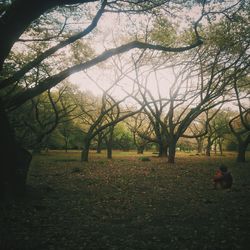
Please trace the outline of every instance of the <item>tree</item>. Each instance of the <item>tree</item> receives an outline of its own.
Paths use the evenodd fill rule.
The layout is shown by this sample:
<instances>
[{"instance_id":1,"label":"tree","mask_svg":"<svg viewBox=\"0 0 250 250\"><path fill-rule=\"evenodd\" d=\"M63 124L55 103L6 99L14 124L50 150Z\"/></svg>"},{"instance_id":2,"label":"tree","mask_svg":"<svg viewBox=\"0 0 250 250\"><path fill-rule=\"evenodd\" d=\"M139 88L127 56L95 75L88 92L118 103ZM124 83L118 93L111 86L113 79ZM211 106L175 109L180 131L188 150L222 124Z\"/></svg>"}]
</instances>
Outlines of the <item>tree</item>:
<instances>
[{"instance_id":1,"label":"tree","mask_svg":"<svg viewBox=\"0 0 250 250\"><path fill-rule=\"evenodd\" d=\"M139 154L143 154L144 151L146 146L149 142L153 142L151 138L153 133L151 124L146 115L142 112L132 117L131 117L126 123L133 136L133 141L137 149L137 153Z\"/></svg>"},{"instance_id":2,"label":"tree","mask_svg":"<svg viewBox=\"0 0 250 250\"><path fill-rule=\"evenodd\" d=\"M17 140L20 145L25 148L31 149L34 151L39 152L43 148L45 143L48 139L51 133L61 124L68 122L76 116L72 113L76 109L76 105L72 101L72 88L67 84L63 84L58 86L57 90L50 91L30 100L30 102L11 112L11 123L14 129L17 136Z\"/></svg>"},{"instance_id":3,"label":"tree","mask_svg":"<svg viewBox=\"0 0 250 250\"><path fill-rule=\"evenodd\" d=\"M133 148L133 140L132 135L130 131L123 126L125 125L121 123L117 125L114 132L114 141L113 139L114 147L115 147L124 151L128 151Z\"/></svg>"},{"instance_id":4,"label":"tree","mask_svg":"<svg viewBox=\"0 0 250 250\"><path fill-rule=\"evenodd\" d=\"M234 87L235 95L237 99L237 103L238 109L239 110L238 114L230 119L229 124L230 129L233 134L237 140L238 142L238 149L237 162L245 162L246 160L245 154L248 146L250 142L250 109L248 108L249 104L249 91L248 87L249 83L249 77L246 77L242 79L235 79L234 83ZM246 102L243 101L246 100Z\"/></svg>"},{"instance_id":5,"label":"tree","mask_svg":"<svg viewBox=\"0 0 250 250\"><path fill-rule=\"evenodd\" d=\"M160 97L157 101L147 87L149 77L139 71L139 66L135 65L137 73L136 83L140 97L135 97L138 103L143 103L158 122L162 128L169 150L168 162L174 163L175 157L176 145L180 137L186 137L185 132L193 121L203 113L226 102L225 96L232 91L232 83L234 78L244 75L248 66L244 60L245 55L242 53L235 55L226 55L224 50L211 44L204 48L197 51L197 53L193 53L194 59L189 54L190 59L186 61L183 65L179 64L178 67L173 67L175 77L170 86L168 97ZM237 64L237 70L231 69ZM246 51L247 47L243 49Z\"/></svg>"},{"instance_id":6,"label":"tree","mask_svg":"<svg viewBox=\"0 0 250 250\"><path fill-rule=\"evenodd\" d=\"M121 103L125 101L129 97L126 96L119 100L115 100L108 92L116 85L116 81L109 89L103 92L101 99L99 99L99 105L95 105L98 103L98 99L92 99L88 105L81 94L80 97L82 99L78 99L78 103L82 103L79 106L81 114L78 119L82 120L84 136L83 144L83 148L81 157L81 161L88 161L88 159L91 142L99 133L105 132L106 129L108 129L108 134L106 130L106 135L110 134L107 140L108 144L109 157L111 157L111 150L113 134L115 125L129 117L141 111L141 109L136 110L132 111L129 109L127 110L121 107Z\"/></svg>"},{"instance_id":7,"label":"tree","mask_svg":"<svg viewBox=\"0 0 250 250\"><path fill-rule=\"evenodd\" d=\"M100 154L101 153L103 141L105 137L105 134L102 132L100 132L97 136L96 140L97 142L96 153Z\"/></svg>"},{"instance_id":8,"label":"tree","mask_svg":"<svg viewBox=\"0 0 250 250\"><path fill-rule=\"evenodd\" d=\"M226 111L218 109L217 110L213 110L207 111L207 116L210 112L212 114L210 119L207 125L207 133L205 137L207 140L206 151L206 155L209 156L211 155L211 150L213 144L215 153L217 152L217 143L219 146L220 153L222 156L223 147L222 149L222 144L225 139L227 134L229 133L228 122L228 116L227 111Z\"/></svg>"},{"instance_id":9,"label":"tree","mask_svg":"<svg viewBox=\"0 0 250 250\"><path fill-rule=\"evenodd\" d=\"M194 138L196 140L197 146L197 154L202 154L203 150L204 140L205 140L205 136L207 133L207 129L208 125L207 118L209 118L205 115L206 116L201 115L201 116L194 120L190 125L187 133L190 134L190 138ZM208 113L209 112L205 113L208 114Z\"/></svg>"},{"instance_id":10,"label":"tree","mask_svg":"<svg viewBox=\"0 0 250 250\"><path fill-rule=\"evenodd\" d=\"M105 137L106 146L107 150L107 157L108 159L112 159L112 153L113 141L114 133L115 125L112 125L107 128L108 131Z\"/></svg>"}]
</instances>

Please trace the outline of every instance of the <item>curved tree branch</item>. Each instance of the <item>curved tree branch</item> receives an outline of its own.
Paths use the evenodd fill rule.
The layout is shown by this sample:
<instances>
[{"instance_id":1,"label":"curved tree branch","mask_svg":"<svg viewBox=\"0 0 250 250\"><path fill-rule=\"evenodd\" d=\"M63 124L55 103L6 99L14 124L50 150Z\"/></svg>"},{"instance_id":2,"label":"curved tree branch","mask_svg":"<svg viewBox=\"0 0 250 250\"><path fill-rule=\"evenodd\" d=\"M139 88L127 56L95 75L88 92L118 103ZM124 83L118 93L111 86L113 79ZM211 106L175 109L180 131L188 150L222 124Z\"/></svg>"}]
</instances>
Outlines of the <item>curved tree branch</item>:
<instances>
[{"instance_id":1,"label":"curved tree branch","mask_svg":"<svg viewBox=\"0 0 250 250\"><path fill-rule=\"evenodd\" d=\"M36 58L28 63L22 68L18 71L16 72L10 77L1 81L0 82L0 88L4 88L8 86L18 80L22 77L30 70L41 63L42 61L50 56L60 49L68 45L85 36L91 32L97 25L104 11L106 4L107 1L103 1L101 8L98 11L96 15L93 19L90 25L84 30L72 36L47 50L41 54Z\"/></svg>"},{"instance_id":2,"label":"curved tree branch","mask_svg":"<svg viewBox=\"0 0 250 250\"><path fill-rule=\"evenodd\" d=\"M197 40L194 44L183 47L177 47L177 48L161 46L162 45L156 45L135 41L120 46L116 48L110 49L104 52L98 56L93 59L83 63L75 65L64 70L59 73L47 78L39 83L38 85L14 96L11 100L5 102L5 108L13 110L28 100L36 96L53 87L63 80L68 77L72 74L89 68L101 62L102 62L115 55L126 52L132 49L138 48L139 49L152 49L165 52L183 52L189 50L198 46L202 44L202 40Z\"/></svg>"}]
</instances>

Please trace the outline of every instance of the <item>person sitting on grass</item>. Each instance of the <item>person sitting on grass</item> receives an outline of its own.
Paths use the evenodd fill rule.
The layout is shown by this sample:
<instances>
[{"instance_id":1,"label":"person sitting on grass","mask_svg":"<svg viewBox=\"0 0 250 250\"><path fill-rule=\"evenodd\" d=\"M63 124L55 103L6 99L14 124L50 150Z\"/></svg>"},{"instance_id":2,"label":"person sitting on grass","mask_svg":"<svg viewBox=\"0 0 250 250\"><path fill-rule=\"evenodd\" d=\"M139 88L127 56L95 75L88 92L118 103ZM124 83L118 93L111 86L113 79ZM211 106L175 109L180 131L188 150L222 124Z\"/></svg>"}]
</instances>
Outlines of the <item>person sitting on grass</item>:
<instances>
[{"instance_id":1,"label":"person sitting on grass","mask_svg":"<svg viewBox=\"0 0 250 250\"><path fill-rule=\"evenodd\" d=\"M217 171L216 172L214 178L213 176L214 188L217 189L218 187L222 189L227 189L231 188L233 181L233 179L231 173L230 173L225 165L221 165Z\"/></svg>"}]
</instances>

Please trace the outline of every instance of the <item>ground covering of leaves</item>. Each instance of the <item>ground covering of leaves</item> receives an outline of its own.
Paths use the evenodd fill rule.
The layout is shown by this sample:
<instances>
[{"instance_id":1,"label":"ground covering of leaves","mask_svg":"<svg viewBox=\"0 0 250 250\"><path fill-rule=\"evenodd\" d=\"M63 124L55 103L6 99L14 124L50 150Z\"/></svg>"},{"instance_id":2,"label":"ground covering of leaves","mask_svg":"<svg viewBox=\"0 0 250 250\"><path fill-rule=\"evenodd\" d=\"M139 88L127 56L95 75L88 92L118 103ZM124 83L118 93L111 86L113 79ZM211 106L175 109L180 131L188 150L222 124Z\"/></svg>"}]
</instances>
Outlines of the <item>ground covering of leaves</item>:
<instances>
[{"instance_id":1,"label":"ground covering of leaves","mask_svg":"<svg viewBox=\"0 0 250 250\"><path fill-rule=\"evenodd\" d=\"M235 164L235 154L228 154L222 157L213 157L209 158L189 153L177 155L176 164L167 164L166 160L155 157L150 153L145 154L150 160L144 161L134 153L114 153L114 160L107 160L104 155L91 154L89 163L79 163L80 153L51 152L34 157L29 175L27 195L16 202L7 202L1 205L0 249L26 250L79 249L120 249L124 250L193 249L201 250L205 249L222 250L250 249L250 167L247 163L243 164ZM213 190L211 179L217 166L222 162L228 165L234 177L234 185L230 191L218 190Z\"/></svg>"}]
</instances>

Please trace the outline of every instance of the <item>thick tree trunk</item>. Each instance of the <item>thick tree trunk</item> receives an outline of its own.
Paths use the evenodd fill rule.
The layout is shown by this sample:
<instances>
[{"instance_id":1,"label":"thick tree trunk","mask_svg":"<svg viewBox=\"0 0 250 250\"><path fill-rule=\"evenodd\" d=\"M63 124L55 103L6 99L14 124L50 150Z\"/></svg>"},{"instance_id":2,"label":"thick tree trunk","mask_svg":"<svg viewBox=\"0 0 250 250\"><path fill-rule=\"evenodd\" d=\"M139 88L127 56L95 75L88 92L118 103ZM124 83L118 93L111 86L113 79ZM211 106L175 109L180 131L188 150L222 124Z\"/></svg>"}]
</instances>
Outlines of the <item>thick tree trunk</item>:
<instances>
[{"instance_id":1,"label":"thick tree trunk","mask_svg":"<svg viewBox=\"0 0 250 250\"><path fill-rule=\"evenodd\" d=\"M163 147L162 143L159 143L159 152L158 156L161 157L163 157Z\"/></svg>"},{"instance_id":2,"label":"thick tree trunk","mask_svg":"<svg viewBox=\"0 0 250 250\"><path fill-rule=\"evenodd\" d=\"M17 194L22 194L25 192L26 188L27 174L28 176L29 167L32 159L32 155L26 150L22 148L18 148L17 155L17 167L18 171L17 180L17 186L18 190Z\"/></svg>"},{"instance_id":3,"label":"thick tree trunk","mask_svg":"<svg viewBox=\"0 0 250 250\"><path fill-rule=\"evenodd\" d=\"M17 196L24 193L26 184L26 179L31 159L32 159L31 154L27 151L19 147L16 142L14 132L11 127L6 113L0 100L0 199L6 199Z\"/></svg>"},{"instance_id":4,"label":"thick tree trunk","mask_svg":"<svg viewBox=\"0 0 250 250\"><path fill-rule=\"evenodd\" d=\"M168 157L168 145L166 143L162 142L163 143L159 143L159 157Z\"/></svg>"},{"instance_id":5,"label":"thick tree trunk","mask_svg":"<svg viewBox=\"0 0 250 250\"><path fill-rule=\"evenodd\" d=\"M111 144L107 145L107 157L108 159L112 159L112 144L110 145Z\"/></svg>"},{"instance_id":6,"label":"thick tree trunk","mask_svg":"<svg viewBox=\"0 0 250 250\"><path fill-rule=\"evenodd\" d=\"M6 35L1 35L0 40L0 71L2 68L3 62L8 55L13 45L29 25L33 21L46 11L56 6L60 5L64 1L52 0L37 1L29 0L24 1L12 1L11 7L3 14L2 19L0 25L0 34L4 34Z\"/></svg>"},{"instance_id":7,"label":"thick tree trunk","mask_svg":"<svg viewBox=\"0 0 250 250\"><path fill-rule=\"evenodd\" d=\"M176 142L171 142L173 143L169 143L169 152L168 159L168 163L175 163L176 146Z\"/></svg>"},{"instance_id":8,"label":"thick tree trunk","mask_svg":"<svg viewBox=\"0 0 250 250\"><path fill-rule=\"evenodd\" d=\"M163 155L164 157L168 157L168 145L163 143Z\"/></svg>"},{"instance_id":9,"label":"thick tree trunk","mask_svg":"<svg viewBox=\"0 0 250 250\"><path fill-rule=\"evenodd\" d=\"M223 152L222 143L221 141L218 142L220 154L222 157Z\"/></svg>"},{"instance_id":10,"label":"thick tree trunk","mask_svg":"<svg viewBox=\"0 0 250 250\"><path fill-rule=\"evenodd\" d=\"M12 131L6 114L2 104L0 102L0 164L0 186L1 198L4 198L13 195L16 191L17 169L17 147L13 131Z\"/></svg>"},{"instance_id":11,"label":"thick tree trunk","mask_svg":"<svg viewBox=\"0 0 250 250\"><path fill-rule=\"evenodd\" d=\"M90 145L91 141L89 139L85 139L83 144L83 148L81 154L81 162L88 162L89 155Z\"/></svg>"},{"instance_id":12,"label":"thick tree trunk","mask_svg":"<svg viewBox=\"0 0 250 250\"><path fill-rule=\"evenodd\" d=\"M111 129L110 130L108 139L106 143L107 147L107 157L108 159L112 159L112 150L113 140L114 126L113 126L109 128Z\"/></svg>"},{"instance_id":13,"label":"thick tree trunk","mask_svg":"<svg viewBox=\"0 0 250 250\"><path fill-rule=\"evenodd\" d=\"M144 152L144 146L137 146L137 154L143 154Z\"/></svg>"},{"instance_id":14,"label":"thick tree trunk","mask_svg":"<svg viewBox=\"0 0 250 250\"><path fill-rule=\"evenodd\" d=\"M236 161L238 162L242 162L242 163L246 161L246 156L245 158L246 151L248 144L242 141L242 142L239 143L238 148L238 152Z\"/></svg>"}]
</instances>

